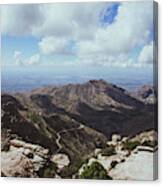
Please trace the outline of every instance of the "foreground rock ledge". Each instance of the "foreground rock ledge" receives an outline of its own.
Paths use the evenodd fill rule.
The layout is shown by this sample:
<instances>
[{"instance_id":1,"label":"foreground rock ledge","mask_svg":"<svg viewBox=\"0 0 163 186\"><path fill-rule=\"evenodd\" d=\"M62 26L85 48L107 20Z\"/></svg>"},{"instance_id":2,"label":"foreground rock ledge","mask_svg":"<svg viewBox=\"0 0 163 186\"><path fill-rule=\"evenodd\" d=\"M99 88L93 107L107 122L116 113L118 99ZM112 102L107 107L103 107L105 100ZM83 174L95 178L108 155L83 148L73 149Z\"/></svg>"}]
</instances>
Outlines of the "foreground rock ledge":
<instances>
[{"instance_id":1,"label":"foreground rock ledge","mask_svg":"<svg viewBox=\"0 0 163 186\"><path fill-rule=\"evenodd\" d=\"M155 164L154 163L154 159L157 155L157 152L153 153L145 151L141 151L143 152L138 152L137 154L133 154L128 158L127 158L125 162L119 164L113 169L109 172L109 174L113 179L120 180L151 180L155 179L154 174L155 169L154 168Z\"/></svg>"},{"instance_id":2,"label":"foreground rock ledge","mask_svg":"<svg viewBox=\"0 0 163 186\"><path fill-rule=\"evenodd\" d=\"M48 150L41 147L41 146L23 142L23 141L14 139L16 140L10 140L10 147L8 151L2 151L1 154L1 166L2 174L3 176L12 177L38 177L37 174L38 170L43 167L47 160L48 154Z\"/></svg>"}]
</instances>

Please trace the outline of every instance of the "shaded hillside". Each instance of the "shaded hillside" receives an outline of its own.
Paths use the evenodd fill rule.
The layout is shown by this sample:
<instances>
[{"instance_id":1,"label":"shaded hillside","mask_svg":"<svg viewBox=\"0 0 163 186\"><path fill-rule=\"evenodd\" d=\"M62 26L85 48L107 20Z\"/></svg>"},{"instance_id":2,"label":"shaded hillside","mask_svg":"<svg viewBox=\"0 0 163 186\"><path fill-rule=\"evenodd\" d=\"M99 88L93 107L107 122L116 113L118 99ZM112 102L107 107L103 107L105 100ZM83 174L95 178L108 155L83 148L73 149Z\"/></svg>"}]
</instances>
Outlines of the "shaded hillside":
<instances>
[{"instance_id":1,"label":"shaded hillside","mask_svg":"<svg viewBox=\"0 0 163 186\"><path fill-rule=\"evenodd\" d=\"M64 86L56 87L47 87L34 90L32 92L24 94L16 94L17 98L27 107L33 108L41 113L45 113L48 115L55 113L66 115L85 125L94 129L104 134L109 139L113 133L119 133L122 135L134 135L145 130L154 129L154 117L153 106L150 105L150 107L144 103L141 99L133 96L123 89L112 84L108 83L103 80L91 80L83 84L69 84Z\"/></svg>"},{"instance_id":2,"label":"shaded hillside","mask_svg":"<svg viewBox=\"0 0 163 186\"><path fill-rule=\"evenodd\" d=\"M44 147L49 149L51 153L65 152L72 158L78 155L85 156L89 156L95 148L99 145L101 146L105 144L106 140L105 136L94 130L83 126L77 121L64 114L57 114L53 113L52 115L48 115L45 113L40 113L37 108L29 107L24 108L20 102L11 95L3 94L2 97L2 127L3 131L9 130L12 136L17 136L17 138L20 138L27 142L38 144Z\"/></svg>"},{"instance_id":3,"label":"shaded hillside","mask_svg":"<svg viewBox=\"0 0 163 186\"><path fill-rule=\"evenodd\" d=\"M53 145L52 146L52 141L55 140L56 136L54 133L53 138L54 139L50 139L47 135L46 137L46 133L41 130L35 126L35 123L34 123L25 117L26 116L27 116L28 111L27 107L26 109L13 97L9 95L3 94L1 98L2 110L2 116L1 120L2 126L1 124L2 129L9 129L13 135L14 134L15 134L19 136L24 140L28 142L39 144L42 145L43 143L45 147L49 147L52 150L56 150L57 148L55 144Z\"/></svg>"}]
</instances>

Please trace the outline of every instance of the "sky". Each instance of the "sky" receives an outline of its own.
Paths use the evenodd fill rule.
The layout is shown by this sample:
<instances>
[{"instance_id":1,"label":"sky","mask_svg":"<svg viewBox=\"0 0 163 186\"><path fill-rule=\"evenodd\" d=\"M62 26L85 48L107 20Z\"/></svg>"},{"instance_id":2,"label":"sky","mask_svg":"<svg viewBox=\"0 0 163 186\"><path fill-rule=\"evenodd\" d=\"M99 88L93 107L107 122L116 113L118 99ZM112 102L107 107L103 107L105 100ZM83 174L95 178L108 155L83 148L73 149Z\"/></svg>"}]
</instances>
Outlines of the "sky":
<instances>
[{"instance_id":1,"label":"sky","mask_svg":"<svg viewBox=\"0 0 163 186\"><path fill-rule=\"evenodd\" d=\"M54 69L65 73L68 68L71 73L76 73L89 70L89 72L99 69L124 69L131 69L136 71L143 70L145 71L153 66L153 50L155 45L154 36L155 35L153 25L153 1L147 1L141 2L107 2L85 3L65 3L22 5L2 5L1 18L2 44L2 63L6 68L8 70L25 70L29 71L35 69L43 72L46 69Z\"/></svg>"}]
</instances>

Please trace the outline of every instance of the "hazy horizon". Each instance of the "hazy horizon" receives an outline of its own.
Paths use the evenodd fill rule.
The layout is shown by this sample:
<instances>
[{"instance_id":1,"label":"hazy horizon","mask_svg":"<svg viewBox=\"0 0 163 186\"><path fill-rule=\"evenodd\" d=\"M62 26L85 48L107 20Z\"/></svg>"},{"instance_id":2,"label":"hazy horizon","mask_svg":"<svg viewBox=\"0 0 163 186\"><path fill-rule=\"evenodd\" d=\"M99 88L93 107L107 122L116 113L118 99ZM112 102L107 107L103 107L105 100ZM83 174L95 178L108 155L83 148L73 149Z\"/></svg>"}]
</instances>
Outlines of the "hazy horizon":
<instances>
[{"instance_id":1,"label":"hazy horizon","mask_svg":"<svg viewBox=\"0 0 163 186\"><path fill-rule=\"evenodd\" d=\"M68 69L64 72L53 69L47 69L41 70L37 69L29 69L25 70L19 69L19 71L17 70L11 70L6 72L5 69L2 72L2 91L11 92L18 92L29 91L36 88L52 85L53 86L64 85L70 83L74 84L77 83L84 83L90 80L95 79L97 80L102 79L110 83L112 83L122 87L128 90L134 90L144 85L153 85L153 69L145 69L147 70L137 69L136 71L132 69L115 69L117 68L106 69L102 68L94 67L94 69L87 69L87 71L81 70L75 73L72 73L73 70Z\"/></svg>"}]
</instances>

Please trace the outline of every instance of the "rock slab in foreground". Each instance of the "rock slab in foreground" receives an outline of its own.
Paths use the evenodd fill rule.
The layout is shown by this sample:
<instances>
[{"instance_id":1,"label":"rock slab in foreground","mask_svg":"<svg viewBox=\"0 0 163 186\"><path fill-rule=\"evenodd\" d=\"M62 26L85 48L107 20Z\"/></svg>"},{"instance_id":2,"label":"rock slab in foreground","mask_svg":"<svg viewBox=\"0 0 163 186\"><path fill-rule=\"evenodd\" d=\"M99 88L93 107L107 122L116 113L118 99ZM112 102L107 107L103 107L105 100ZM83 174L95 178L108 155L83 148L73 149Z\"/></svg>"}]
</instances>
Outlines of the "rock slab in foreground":
<instances>
[{"instance_id":1,"label":"rock slab in foreground","mask_svg":"<svg viewBox=\"0 0 163 186\"><path fill-rule=\"evenodd\" d=\"M154 157L157 156L157 152L153 153L144 151L140 152L136 153L138 154L133 154L124 162L119 164L113 169L109 172L109 174L113 179L120 180L151 180L155 179L154 177L154 173L155 169L154 168L155 164L154 163Z\"/></svg>"},{"instance_id":2,"label":"rock slab in foreground","mask_svg":"<svg viewBox=\"0 0 163 186\"><path fill-rule=\"evenodd\" d=\"M48 150L41 147L37 145L35 145L18 140L11 140L10 143L11 144L9 150L7 151L2 151L1 154L1 168L2 174L3 176L12 177L38 177L37 174L37 173L45 164L47 160L48 154Z\"/></svg>"}]
</instances>

